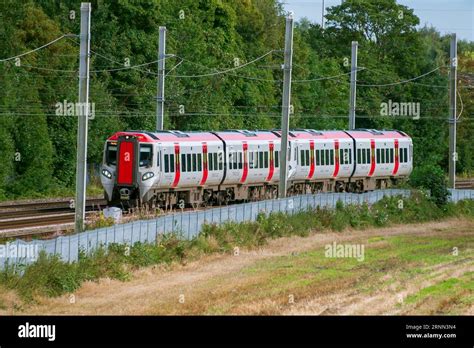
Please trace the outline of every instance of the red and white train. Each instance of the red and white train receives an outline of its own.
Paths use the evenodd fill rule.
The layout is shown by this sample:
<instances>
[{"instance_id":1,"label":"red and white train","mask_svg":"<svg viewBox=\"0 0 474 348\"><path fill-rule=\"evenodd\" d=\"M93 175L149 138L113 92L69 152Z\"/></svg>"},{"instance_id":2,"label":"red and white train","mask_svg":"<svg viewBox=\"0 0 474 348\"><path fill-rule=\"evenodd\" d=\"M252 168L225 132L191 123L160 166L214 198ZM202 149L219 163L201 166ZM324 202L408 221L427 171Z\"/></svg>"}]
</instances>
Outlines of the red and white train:
<instances>
[{"instance_id":1,"label":"red and white train","mask_svg":"<svg viewBox=\"0 0 474 348\"><path fill-rule=\"evenodd\" d=\"M110 137L105 144L101 179L108 201L115 204L121 201L151 203L162 206L170 206L178 203L193 204L225 204L235 201L277 198L280 167L280 131L263 131L229 130L216 132L146 131L133 131L119 132ZM351 131L320 131L308 129L290 130L289 137L288 162L289 167L288 182L288 194L327 192L361 192L388 187L398 180L408 177L412 170L413 147L411 138L402 131L388 130L359 129Z\"/></svg>"}]
</instances>

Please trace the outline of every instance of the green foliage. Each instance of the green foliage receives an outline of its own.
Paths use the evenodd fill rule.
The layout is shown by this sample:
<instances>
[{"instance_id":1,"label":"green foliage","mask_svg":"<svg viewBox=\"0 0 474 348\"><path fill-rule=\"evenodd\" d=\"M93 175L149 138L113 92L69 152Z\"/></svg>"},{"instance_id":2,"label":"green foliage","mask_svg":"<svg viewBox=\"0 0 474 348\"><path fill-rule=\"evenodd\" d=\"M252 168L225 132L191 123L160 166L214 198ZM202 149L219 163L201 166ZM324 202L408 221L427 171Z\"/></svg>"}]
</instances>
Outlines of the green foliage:
<instances>
[{"instance_id":1,"label":"green foliage","mask_svg":"<svg viewBox=\"0 0 474 348\"><path fill-rule=\"evenodd\" d=\"M113 132L126 129L153 130L155 122L156 66L150 65L128 70L102 71L122 67L126 57L132 66L156 60L158 25L165 25L168 31L167 51L175 55L167 59L165 128L184 130L214 130L234 128L265 129L279 127L281 96L281 50L284 44L284 14L281 4L275 0L244 1L196 0L102 1L92 0L92 41L90 99L95 105L96 117L90 121L88 155L88 163L100 163L104 141ZM350 55L351 40L359 41L359 66L366 68L357 75L362 84L378 84L407 79L445 65L449 55L449 38L429 28L416 29L419 21L411 9L392 0L351 0L327 8L325 29L305 19L296 24L294 34L292 102L294 109L291 128L342 129L347 127L348 74L350 67L344 62ZM13 61L0 63L0 159L0 199L50 194L74 188L77 122L75 117L54 115L56 102L77 100L77 67L78 48L76 40L64 39L38 52L21 58L22 67L16 67ZM414 137L414 167L427 164L447 166L447 128L443 118L449 106L446 88L430 88L425 85L446 85L447 78L443 69L415 83L379 88L360 87L357 92L357 127L401 129ZM27 0L13 6L7 1L0 2L2 21L0 32L0 50L3 59L42 45L66 33L79 33L80 2L73 0ZM458 127L459 171L467 173L474 171L473 122L461 122ZM421 102L420 120L380 116L380 102ZM459 72L470 72L474 66L474 43L459 41ZM276 50L261 60L234 72L196 78L184 78L179 76L203 75L234 67L235 63L244 64L272 50ZM463 117L474 113L474 89L459 88L464 108ZM459 86L470 85L467 75L459 74ZM340 76L336 78L303 83L297 81L316 79L325 76ZM15 152L21 153L21 161L15 161ZM184 105L185 113L179 114L180 105ZM75 20L68 17L75 10Z\"/></svg>"},{"instance_id":2,"label":"green foliage","mask_svg":"<svg viewBox=\"0 0 474 348\"><path fill-rule=\"evenodd\" d=\"M428 165L419 166L415 167L412 174L410 178L410 182L413 187L418 188L425 189L430 191L431 196L438 206L442 206L446 204L448 199L449 193L447 189L446 183L446 179L443 170L439 166L427 164Z\"/></svg>"}]
</instances>

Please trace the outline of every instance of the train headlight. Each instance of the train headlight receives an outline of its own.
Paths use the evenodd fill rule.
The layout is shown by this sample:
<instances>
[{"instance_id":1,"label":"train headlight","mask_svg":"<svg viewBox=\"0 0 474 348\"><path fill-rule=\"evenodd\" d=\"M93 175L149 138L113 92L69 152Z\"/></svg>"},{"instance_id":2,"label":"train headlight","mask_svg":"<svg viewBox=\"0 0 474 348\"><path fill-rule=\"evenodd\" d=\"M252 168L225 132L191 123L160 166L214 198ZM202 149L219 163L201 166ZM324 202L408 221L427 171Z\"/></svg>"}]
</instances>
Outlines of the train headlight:
<instances>
[{"instance_id":1,"label":"train headlight","mask_svg":"<svg viewBox=\"0 0 474 348\"><path fill-rule=\"evenodd\" d=\"M143 173L142 180L143 181L145 181L153 177L154 177L154 173L152 172L148 172L144 174Z\"/></svg>"},{"instance_id":2,"label":"train headlight","mask_svg":"<svg viewBox=\"0 0 474 348\"><path fill-rule=\"evenodd\" d=\"M103 175L109 179L113 178L112 177L112 174L106 169L102 169L102 175Z\"/></svg>"}]
</instances>

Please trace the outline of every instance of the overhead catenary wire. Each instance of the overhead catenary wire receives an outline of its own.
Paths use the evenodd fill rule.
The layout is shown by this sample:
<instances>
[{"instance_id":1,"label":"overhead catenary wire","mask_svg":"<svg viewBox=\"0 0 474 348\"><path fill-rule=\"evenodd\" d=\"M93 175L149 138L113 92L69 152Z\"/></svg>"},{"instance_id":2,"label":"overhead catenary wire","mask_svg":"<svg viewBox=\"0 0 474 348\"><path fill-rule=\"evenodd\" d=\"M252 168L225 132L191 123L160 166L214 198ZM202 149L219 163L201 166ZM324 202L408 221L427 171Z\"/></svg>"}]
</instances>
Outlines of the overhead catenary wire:
<instances>
[{"instance_id":1,"label":"overhead catenary wire","mask_svg":"<svg viewBox=\"0 0 474 348\"><path fill-rule=\"evenodd\" d=\"M400 81L390 83L382 84L357 84L358 87L381 87L392 86L407 83L424 77L433 73L443 67L439 66L434 69L428 72L418 76L408 79Z\"/></svg>"},{"instance_id":2,"label":"overhead catenary wire","mask_svg":"<svg viewBox=\"0 0 474 348\"><path fill-rule=\"evenodd\" d=\"M190 75L171 75L172 77L181 78L190 78L209 77L224 74L241 69L258 61L262 59L276 51L277 50L271 50L266 53L244 64L232 67L233 68L224 69L226 70L215 71L211 73L202 74ZM184 58L178 56L179 58L184 59Z\"/></svg>"},{"instance_id":3,"label":"overhead catenary wire","mask_svg":"<svg viewBox=\"0 0 474 348\"><path fill-rule=\"evenodd\" d=\"M63 34L63 35L41 46L26 52L10 57L1 59L0 58L0 62L4 62L22 57L36 52L45 48L67 37L77 37L77 35L71 34Z\"/></svg>"},{"instance_id":4,"label":"overhead catenary wire","mask_svg":"<svg viewBox=\"0 0 474 348\"><path fill-rule=\"evenodd\" d=\"M347 72L336 75L324 77L314 78L315 79L296 80L292 80L293 83L301 83L317 81L329 80L336 79L343 76L351 74L351 71ZM356 69L358 70L356 71L362 71L366 69L367 68L361 67Z\"/></svg>"},{"instance_id":5,"label":"overhead catenary wire","mask_svg":"<svg viewBox=\"0 0 474 348\"><path fill-rule=\"evenodd\" d=\"M236 74L234 73L228 72L223 73L223 74L240 78L247 79L255 81L263 82L280 83L282 82L282 80L276 79L268 79L249 76ZM183 60L183 61L208 70L212 70L215 71L215 69L213 68L208 67L199 63L197 63L186 58L180 57L182 56L174 56ZM168 75L171 77L178 76L176 75ZM279 51L274 51L277 52Z\"/></svg>"}]
</instances>

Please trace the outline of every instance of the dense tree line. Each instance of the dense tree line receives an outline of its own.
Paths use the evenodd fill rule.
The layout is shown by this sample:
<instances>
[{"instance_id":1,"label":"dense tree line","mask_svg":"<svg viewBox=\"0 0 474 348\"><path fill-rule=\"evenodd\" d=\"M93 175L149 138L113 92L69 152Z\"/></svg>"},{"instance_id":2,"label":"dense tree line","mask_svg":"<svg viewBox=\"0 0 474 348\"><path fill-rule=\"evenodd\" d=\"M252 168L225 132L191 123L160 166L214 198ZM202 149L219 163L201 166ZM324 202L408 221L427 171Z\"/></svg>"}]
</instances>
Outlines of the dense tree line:
<instances>
[{"instance_id":1,"label":"dense tree line","mask_svg":"<svg viewBox=\"0 0 474 348\"><path fill-rule=\"evenodd\" d=\"M119 70L129 64L133 66L155 61L157 57L158 25L167 26L167 52L174 55L167 58L165 128L183 130L244 128L249 129L278 128L280 120L285 14L278 0L182 0L110 1L92 0L90 101L95 104L95 116L89 127L89 163L100 163L103 144L107 136L120 129L154 129L156 96L156 64ZM449 113L448 78L449 38L430 28L416 29L420 21L410 8L396 4L395 0L353 0L327 9L325 28L303 19L295 26L291 127L329 129L347 128L351 40L359 42L359 63L357 99L357 126L363 128L397 128L414 136L416 165L433 164L447 168L448 130L447 117ZM56 103L77 100L78 39L67 37L36 53L21 57L20 61L0 62L0 198L49 193L74 186L77 121L75 117L56 115ZM80 25L80 2L72 0L39 0L18 2L0 1L0 58L10 57L42 45L66 33L78 34ZM473 89L474 43L460 41L459 46L459 90L463 108L458 138L459 172L474 171L473 118ZM389 101L420 103L420 118L380 116L381 103ZM405 80L425 73L439 67L436 71L414 82L388 86L370 86ZM262 55L266 57L240 69L224 74L212 73L247 63ZM326 76L337 76L331 79L315 80Z\"/></svg>"}]
</instances>

